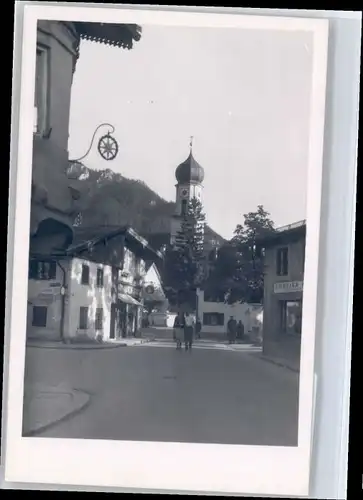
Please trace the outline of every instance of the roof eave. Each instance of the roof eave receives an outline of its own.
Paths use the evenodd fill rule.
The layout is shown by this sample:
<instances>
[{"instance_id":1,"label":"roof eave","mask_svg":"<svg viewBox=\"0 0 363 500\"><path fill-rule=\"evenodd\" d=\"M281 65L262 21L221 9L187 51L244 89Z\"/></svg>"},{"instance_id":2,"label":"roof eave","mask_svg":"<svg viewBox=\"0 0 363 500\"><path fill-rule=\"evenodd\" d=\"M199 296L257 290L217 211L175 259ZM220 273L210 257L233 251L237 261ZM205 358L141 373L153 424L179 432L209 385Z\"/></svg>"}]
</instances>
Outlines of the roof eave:
<instances>
[{"instance_id":1,"label":"roof eave","mask_svg":"<svg viewBox=\"0 0 363 500\"><path fill-rule=\"evenodd\" d=\"M67 254L73 254L87 249L91 244L91 246L99 244L102 240L110 239L123 234L127 235L135 242L145 251L146 255L151 255L155 260L155 256L159 258L159 259L163 259L164 257L162 253L154 249L149 245L148 241L137 233L132 227L128 226L124 226L110 232L110 233L98 236L89 239L76 245L72 246L67 249Z\"/></svg>"},{"instance_id":2,"label":"roof eave","mask_svg":"<svg viewBox=\"0 0 363 500\"><path fill-rule=\"evenodd\" d=\"M270 246L277 245L282 241L286 240L293 239L297 236L305 237L306 232L306 226L301 226L293 228L283 231L276 231L269 235L259 239L255 242L266 247Z\"/></svg>"},{"instance_id":3,"label":"roof eave","mask_svg":"<svg viewBox=\"0 0 363 500\"><path fill-rule=\"evenodd\" d=\"M87 22L73 22L74 26L80 38L86 40L102 43L106 45L114 46L129 50L133 48L134 43L141 39L141 27L135 24L121 24L109 23Z\"/></svg>"}]
</instances>

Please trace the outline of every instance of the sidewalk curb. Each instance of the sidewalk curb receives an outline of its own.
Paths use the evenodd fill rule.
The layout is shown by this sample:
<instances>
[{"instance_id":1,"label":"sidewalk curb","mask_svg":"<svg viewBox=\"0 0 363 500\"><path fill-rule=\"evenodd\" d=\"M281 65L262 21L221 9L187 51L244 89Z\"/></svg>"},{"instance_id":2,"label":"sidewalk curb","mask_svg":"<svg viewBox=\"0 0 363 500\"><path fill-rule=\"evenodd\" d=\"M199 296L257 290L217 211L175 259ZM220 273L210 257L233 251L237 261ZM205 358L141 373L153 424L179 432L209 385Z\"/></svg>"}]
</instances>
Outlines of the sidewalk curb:
<instances>
[{"instance_id":1,"label":"sidewalk curb","mask_svg":"<svg viewBox=\"0 0 363 500\"><path fill-rule=\"evenodd\" d=\"M155 339L147 340L146 339L139 342L135 342L135 344L128 344L125 342L110 342L103 344L95 345L91 345L83 344L85 345L75 343L75 344L71 343L67 344L59 343L59 345L46 344L42 345L41 343L33 344L28 342L25 346L30 348L45 349L50 349L54 350L58 349L67 350L101 350L118 348L123 347L127 347L141 344L151 342Z\"/></svg>"},{"instance_id":2,"label":"sidewalk curb","mask_svg":"<svg viewBox=\"0 0 363 500\"><path fill-rule=\"evenodd\" d=\"M138 342L128 344L128 343L121 344L123 345L121 346L127 347L131 347L141 345L146 343L150 343L155 341L155 339L149 339L151 340L145 339L142 340Z\"/></svg>"},{"instance_id":3,"label":"sidewalk curb","mask_svg":"<svg viewBox=\"0 0 363 500\"><path fill-rule=\"evenodd\" d=\"M89 406L91 402L91 394L83 390L77 389L73 389L71 393L78 393L87 396L86 400L78 407L71 410L60 417L47 423L48 424L41 425L33 429L23 433L23 437L33 437L53 427L60 423L65 421L70 418L86 410Z\"/></svg>"},{"instance_id":4,"label":"sidewalk curb","mask_svg":"<svg viewBox=\"0 0 363 500\"><path fill-rule=\"evenodd\" d=\"M297 374L301 371L300 370L292 367L287 364L275 360L270 358L268 358L263 355L259 355L258 358L264 361L286 369ZM253 354L255 353L251 353L249 354Z\"/></svg>"},{"instance_id":5,"label":"sidewalk curb","mask_svg":"<svg viewBox=\"0 0 363 500\"><path fill-rule=\"evenodd\" d=\"M110 345L111 344L103 345L95 345L97 346L89 345L67 344L52 345L48 345L34 344L27 343L25 347L40 349L46 349L55 350L59 349L64 350L99 350L112 349L121 347L125 347L128 345L124 343L117 343Z\"/></svg>"}]
</instances>

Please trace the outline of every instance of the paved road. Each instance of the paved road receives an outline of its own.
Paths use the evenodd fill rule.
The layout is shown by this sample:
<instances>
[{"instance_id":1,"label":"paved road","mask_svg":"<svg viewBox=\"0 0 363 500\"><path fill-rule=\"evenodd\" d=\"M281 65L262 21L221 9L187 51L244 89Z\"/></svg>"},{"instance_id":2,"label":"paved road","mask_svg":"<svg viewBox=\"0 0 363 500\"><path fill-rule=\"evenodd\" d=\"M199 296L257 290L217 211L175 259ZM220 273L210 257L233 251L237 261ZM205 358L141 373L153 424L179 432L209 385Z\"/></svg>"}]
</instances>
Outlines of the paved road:
<instances>
[{"instance_id":1,"label":"paved road","mask_svg":"<svg viewBox=\"0 0 363 500\"><path fill-rule=\"evenodd\" d=\"M142 336L147 338L148 337L155 338L159 340L173 339L173 329L165 327L149 327L142 329ZM227 337L226 333L212 333L204 332L200 335L202 340L207 340L215 342L227 343Z\"/></svg>"},{"instance_id":2,"label":"paved road","mask_svg":"<svg viewBox=\"0 0 363 500\"><path fill-rule=\"evenodd\" d=\"M236 351L253 352L262 352L262 348L254 346L251 344L231 344L219 342L215 342L202 339L200 340L198 339L193 342L193 349L214 350ZM159 348L161 347L175 349L176 345L174 340L166 339L157 339L149 343L145 343L140 346L146 348L154 347Z\"/></svg>"},{"instance_id":3,"label":"paved road","mask_svg":"<svg viewBox=\"0 0 363 500\"><path fill-rule=\"evenodd\" d=\"M289 371L261 360L256 354L226 350L196 349L192 353L156 347L145 346L83 351L27 348L26 379L28 384L41 379L50 383L65 381L71 383L74 388L88 391L92 396L91 405L85 411L41 434L45 437L164 441L221 443L230 444L295 446L297 441L298 389L298 376Z\"/></svg>"}]
</instances>

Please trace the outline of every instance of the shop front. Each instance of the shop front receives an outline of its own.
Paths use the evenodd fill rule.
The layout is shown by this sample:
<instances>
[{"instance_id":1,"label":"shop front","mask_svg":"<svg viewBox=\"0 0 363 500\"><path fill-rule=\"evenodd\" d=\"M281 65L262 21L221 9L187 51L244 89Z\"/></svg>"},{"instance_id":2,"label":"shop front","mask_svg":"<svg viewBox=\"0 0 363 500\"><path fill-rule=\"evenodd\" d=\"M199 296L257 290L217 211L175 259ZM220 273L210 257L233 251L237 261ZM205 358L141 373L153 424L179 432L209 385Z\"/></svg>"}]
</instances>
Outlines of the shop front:
<instances>
[{"instance_id":1,"label":"shop front","mask_svg":"<svg viewBox=\"0 0 363 500\"><path fill-rule=\"evenodd\" d=\"M301 335L302 315L302 300L279 300L280 318L280 330L283 335Z\"/></svg>"},{"instance_id":2,"label":"shop front","mask_svg":"<svg viewBox=\"0 0 363 500\"><path fill-rule=\"evenodd\" d=\"M277 333L283 335L297 336L301 337L302 315L302 305L303 281L289 281L287 282L279 282L274 284L274 293L275 301L277 301L278 313L278 328Z\"/></svg>"},{"instance_id":3,"label":"shop front","mask_svg":"<svg viewBox=\"0 0 363 500\"><path fill-rule=\"evenodd\" d=\"M292 360L295 364L299 364L301 343L302 323L303 281L290 281L288 282L276 282L273 287L273 292L266 301L264 313L264 352L266 354L280 358Z\"/></svg>"},{"instance_id":4,"label":"shop front","mask_svg":"<svg viewBox=\"0 0 363 500\"><path fill-rule=\"evenodd\" d=\"M305 258L306 228L306 221L304 220L278 228L259 242L260 247L264 250L264 264L265 268L264 279L263 314L263 334L262 338L263 352L266 356L279 359L299 371L302 328L302 313Z\"/></svg>"},{"instance_id":5,"label":"shop front","mask_svg":"<svg viewBox=\"0 0 363 500\"><path fill-rule=\"evenodd\" d=\"M131 336L137 336L141 326L141 321L143 306L140 302L130 295L125 293L118 293L118 297L117 306L119 314L119 336L124 338Z\"/></svg>"}]
</instances>

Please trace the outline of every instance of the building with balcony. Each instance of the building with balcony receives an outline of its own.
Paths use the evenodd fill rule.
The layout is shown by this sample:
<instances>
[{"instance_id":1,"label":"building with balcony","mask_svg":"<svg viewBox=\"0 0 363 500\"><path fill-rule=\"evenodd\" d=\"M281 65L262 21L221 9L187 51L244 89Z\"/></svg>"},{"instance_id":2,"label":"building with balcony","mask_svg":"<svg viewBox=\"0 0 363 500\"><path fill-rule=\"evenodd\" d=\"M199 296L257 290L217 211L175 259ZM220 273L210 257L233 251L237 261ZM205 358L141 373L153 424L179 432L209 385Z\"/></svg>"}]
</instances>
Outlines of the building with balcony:
<instances>
[{"instance_id":1,"label":"building with balcony","mask_svg":"<svg viewBox=\"0 0 363 500\"><path fill-rule=\"evenodd\" d=\"M263 328L263 351L265 355L284 360L295 368L299 368L301 337L303 288L304 280L305 246L306 224L304 220L290 225L279 228L262 242L264 248L265 256L264 295L263 305L264 309Z\"/></svg>"},{"instance_id":2,"label":"building with balcony","mask_svg":"<svg viewBox=\"0 0 363 500\"><path fill-rule=\"evenodd\" d=\"M79 204L82 194L79 181L67 179L67 170L69 165L68 148L69 124L72 82L77 60L80 55L80 43L82 39L129 49L133 47L134 42L141 38L141 29L135 25L123 25L96 23L86 23L39 20L37 27L37 40L34 109L34 128L33 143L31 217L30 230L30 254L45 256L70 246L73 239L72 225L79 212Z\"/></svg>"},{"instance_id":3,"label":"building with balcony","mask_svg":"<svg viewBox=\"0 0 363 500\"><path fill-rule=\"evenodd\" d=\"M141 237L130 227L123 227L112 231L108 228L79 229L75 231L74 243L64 252L54 253L46 258L41 255L31 257L29 267L28 302L28 317L27 332L29 338L37 338L58 340L97 339L108 340L137 335L141 327L144 278L146 273L145 262L162 260L162 254L153 250L145 239Z\"/></svg>"}]
</instances>

